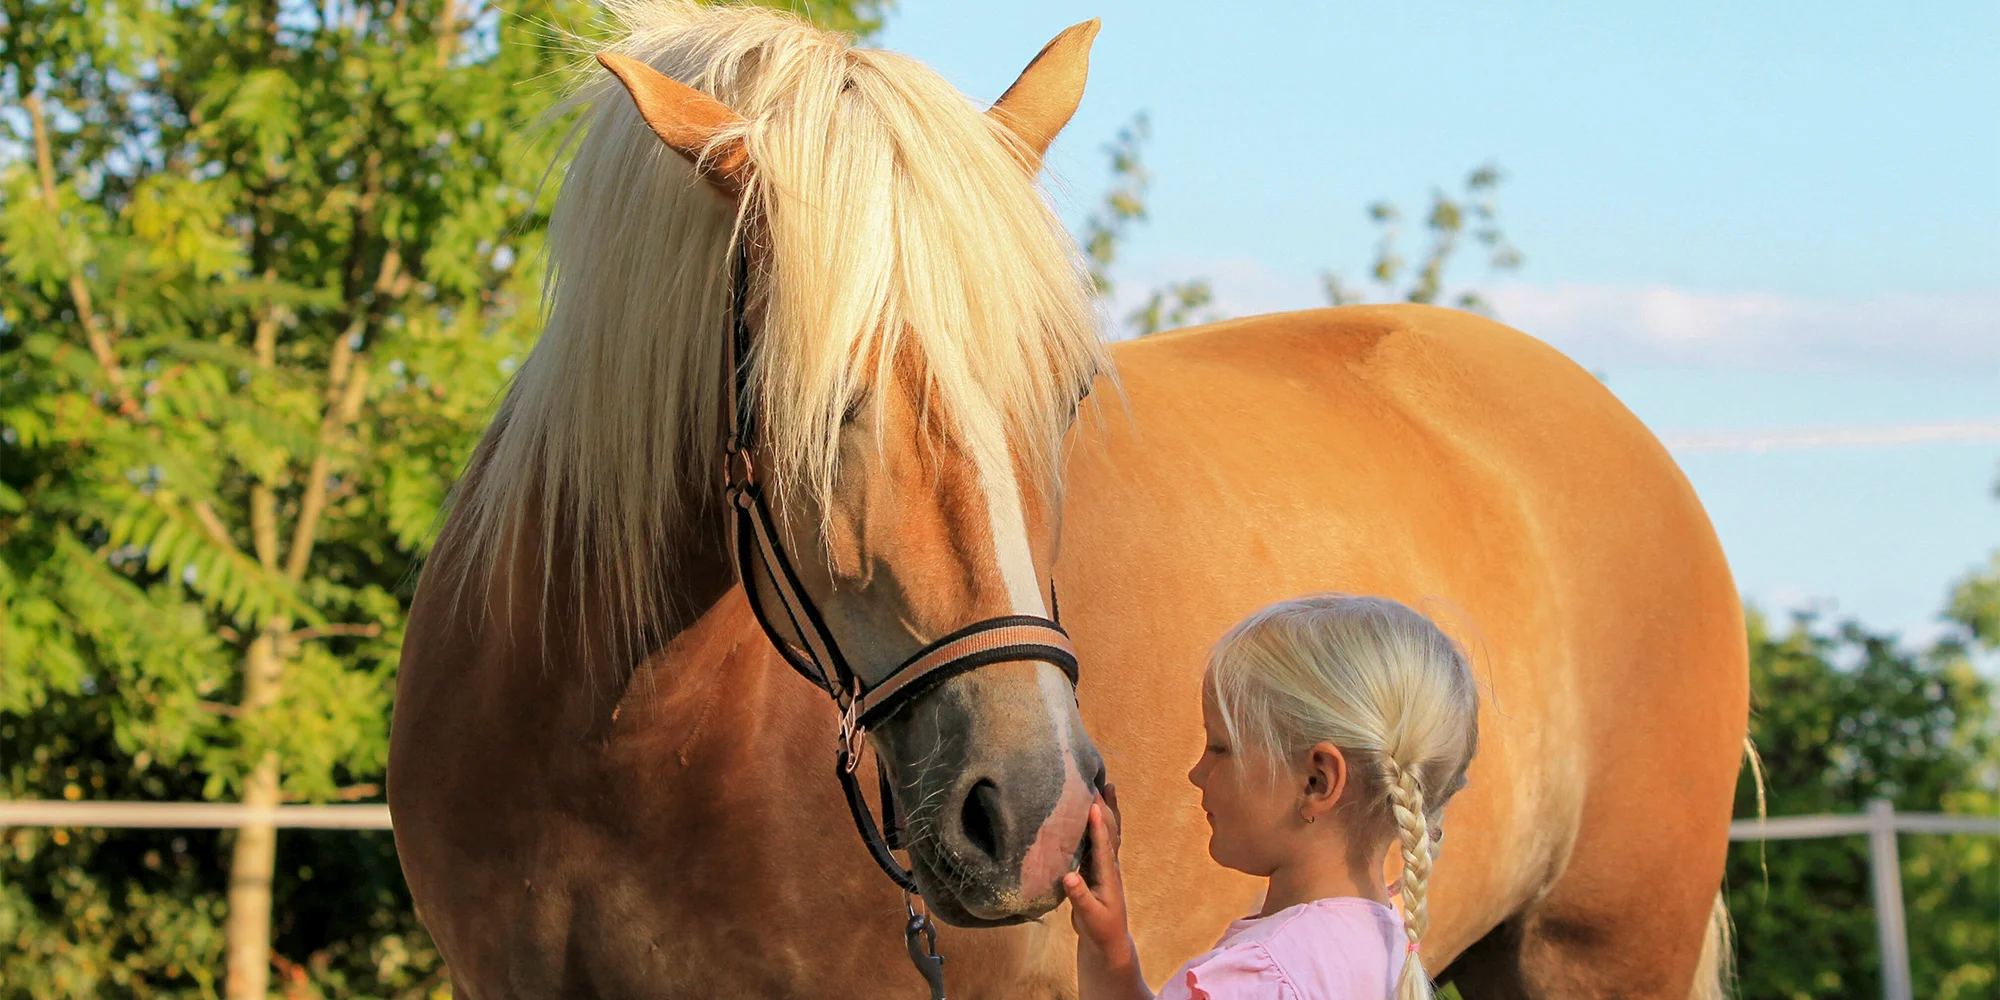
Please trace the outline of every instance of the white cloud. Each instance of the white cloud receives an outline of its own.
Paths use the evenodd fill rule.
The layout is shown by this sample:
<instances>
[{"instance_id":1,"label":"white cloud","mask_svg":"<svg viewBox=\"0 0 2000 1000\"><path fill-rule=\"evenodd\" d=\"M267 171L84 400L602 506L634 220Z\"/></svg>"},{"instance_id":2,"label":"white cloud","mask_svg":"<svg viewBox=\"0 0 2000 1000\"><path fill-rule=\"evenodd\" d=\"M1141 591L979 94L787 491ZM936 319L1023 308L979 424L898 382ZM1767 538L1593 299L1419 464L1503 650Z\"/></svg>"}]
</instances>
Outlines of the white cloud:
<instances>
[{"instance_id":1,"label":"white cloud","mask_svg":"<svg viewBox=\"0 0 2000 1000\"><path fill-rule=\"evenodd\" d=\"M2000 420L1857 427L1780 428L1663 433L1660 438L1664 445L1677 453L1718 452L1765 453L1779 451L1842 449L1866 447L1893 447L1922 444L2000 442Z\"/></svg>"},{"instance_id":2,"label":"white cloud","mask_svg":"<svg viewBox=\"0 0 2000 1000\"><path fill-rule=\"evenodd\" d=\"M1687 364L1714 367L1778 368L1972 367L1990 369L2000 365L2000 292L1941 295L1893 295L1849 301L1827 301L1765 293L1701 293L1665 286L1546 285L1506 284L1494 287L1487 293L1501 319L1556 346L1587 366L1618 364Z\"/></svg>"},{"instance_id":3,"label":"white cloud","mask_svg":"<svg viewBox=\"0 0 2000 1000\"><path fill-rule=\"evenodd\" d=\"M1570 283L1476 283L1501 320L1556 346L1587 367L1658 365L1772 369L2000 369L2000 289L1952 294L1899 294L1841 300L1819 299L1760 292L1714 294L1661 285L1613 285ZM1154 288L1173 280L1204 276L1212 282L1220 311L1231 317L1325 305L1317 275L1282 271L1254 258L1205 259L1182 258L1137 262L1121 271L1110 314L1116 325Z\"/></svg>"}]
</instances>

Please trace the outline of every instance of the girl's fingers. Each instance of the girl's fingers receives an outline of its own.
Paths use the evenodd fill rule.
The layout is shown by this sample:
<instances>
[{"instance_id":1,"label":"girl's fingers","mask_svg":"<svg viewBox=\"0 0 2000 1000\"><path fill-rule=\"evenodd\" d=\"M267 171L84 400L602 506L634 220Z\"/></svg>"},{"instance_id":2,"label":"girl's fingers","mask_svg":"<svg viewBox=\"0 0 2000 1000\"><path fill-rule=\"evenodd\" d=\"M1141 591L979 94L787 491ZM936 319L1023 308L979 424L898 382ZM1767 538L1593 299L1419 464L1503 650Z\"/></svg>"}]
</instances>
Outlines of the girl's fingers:
<instances>
[{"instance_id":1,"label":"girl's fingers","mask_svg":"<svg viewBox=\"0 0 2000 1000\"><path fill-rule=\"evenodd\" d=\"M1104 906L1093 894L1079 873L1067 873L1062 880L1063 891L1077 912L1088 917L1095 916Z\"/></svg>"},{"instance_id":2,"label":"girl's fingers","mask_svg":"<svg viewBox=\"0 0 2000 1000\"><path fill-rule=\"evenodd\" d=\"M1108 887L1117 880L1116 846L1107 828L1105 810L1101 801L1092 803L1089 815L1089 825L1097 876L1100 887Z\"/></svg>"},{"instance_id":3,"label":"girl's fingers","mask_svg":"<svg viewBox=\"0 0 2000 1000\"><path fill-rule=\"evenodd\" d=\"M1104 798L1100 797L1092 806L1094 820L1092 828L1094 838L1101 832L1102 838L1094 841L1100 851L1105 851L1112 863L1116 864L1120 840L1116 815Z\"/></svg>"},{"instance_id":4,"label":"girl's fingers","mask_svg":"<svg viewBox=\"0 0 2000 1000\"><path fill-rule=\"evenodd\" d=\"M1115 785L1107 782L1102 789L1102 797L1109 809L1111 840L1115 852L1122 844L1122 818L1116 793Z\"/></svg>"}]
</instances>

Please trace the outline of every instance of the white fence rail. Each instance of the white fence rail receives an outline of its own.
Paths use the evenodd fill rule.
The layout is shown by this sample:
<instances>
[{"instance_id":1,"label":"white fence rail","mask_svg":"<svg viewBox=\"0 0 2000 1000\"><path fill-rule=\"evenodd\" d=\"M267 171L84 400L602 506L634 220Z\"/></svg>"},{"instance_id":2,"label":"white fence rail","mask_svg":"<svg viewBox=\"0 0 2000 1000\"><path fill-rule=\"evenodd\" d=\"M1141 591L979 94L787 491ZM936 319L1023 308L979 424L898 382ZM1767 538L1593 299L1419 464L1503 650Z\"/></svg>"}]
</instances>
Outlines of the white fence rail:
<instances>
[{"instance_id":1,"label":"white fence rail","mask_svg":"<svg viewBox=\"0 0 2000 1000\"><path fill-rule=\"evenodd\" d=\"M1802 839L1858 835L1869 836L1871 873L1881 952L1885 1000L1913 1000L1897 841L1898 833L2000 835L2000 818L1897 813L1889 801L1871 799L1866 814L1806 816L1732 822L1729 836L1735 841ZM389 808L380 804L326 805L285 805L263 808L223 803L186 803L0 800L0 827L62 827L215 829L267 824L282 828L385 830L391 827Z\"/></svg>"},{"instance_id":2,"label":"white fence rail","mask_svg":"<svg viewBox=\"0 0 2000 1000\"><path fill-rule=\"evenodd\" d=\"M0 827L64 827L218 829L267 824L282 828L386 830L391 828L389 807L381 804L316 805L285 805L263 808L225 803L199 803L0 800Z\"/></svg>"},{"instance_id":3,"label":"white fence rail","mask_svg":"<svg viewBox=\"0 0 2000 1000\"><path fill-rule=\"evenodd\" d=\"M1731 823L1730 839L1740 841L1823 838L1866 834L1869 838L1871 877L1875 907L1885 1000L1913 1000L1897 838L1899 833L2000 835L2000 818L1897 813L1887 799L1870 800L1866 814L1788 817L1766 820L1742 820Z\"/></svg>"}]
</instances>

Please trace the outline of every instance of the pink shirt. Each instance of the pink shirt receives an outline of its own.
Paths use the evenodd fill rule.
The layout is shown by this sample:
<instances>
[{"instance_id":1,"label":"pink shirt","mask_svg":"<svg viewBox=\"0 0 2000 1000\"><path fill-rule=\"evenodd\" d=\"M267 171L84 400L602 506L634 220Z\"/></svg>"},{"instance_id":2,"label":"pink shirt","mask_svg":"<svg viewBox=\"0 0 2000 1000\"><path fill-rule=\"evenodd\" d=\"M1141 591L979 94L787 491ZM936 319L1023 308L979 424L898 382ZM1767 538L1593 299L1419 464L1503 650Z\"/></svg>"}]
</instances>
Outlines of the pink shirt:
<instances>
[{"instance_id":1,"label":"pink shirt","mask_svg":"<svg viewBox=\"0 0 2000 1000\"><path fill-rule=\"evenodd\" d=\"M1406 940L1400 914L1386 905L1355 897L1331 897L1289 907L1263 918L1248 917L1233 921L1215 948L1193 959L1174 974L1157 994L1160 1000L1388 1000L1404 963Z\"/></svg>"}]
</instances>

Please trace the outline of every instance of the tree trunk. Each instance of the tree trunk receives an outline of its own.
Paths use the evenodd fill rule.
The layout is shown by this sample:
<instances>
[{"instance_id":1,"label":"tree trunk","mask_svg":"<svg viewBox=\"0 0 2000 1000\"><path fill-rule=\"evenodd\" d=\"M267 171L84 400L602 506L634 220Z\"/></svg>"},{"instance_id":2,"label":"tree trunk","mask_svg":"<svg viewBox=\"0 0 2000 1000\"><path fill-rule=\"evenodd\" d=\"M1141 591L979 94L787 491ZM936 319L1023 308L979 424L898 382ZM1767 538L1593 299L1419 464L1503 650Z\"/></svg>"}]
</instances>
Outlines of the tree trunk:
<instances>
[{"instance_id":1,"label":"tree trunk","mask_svg":"<svg viewBox=\"0 0 2000 1000\"><path fill-rule=\"evenodd\" d=\"M225 930L227 946L226 997L230 1000L266 1000L270 967L270 936L273 874L275 865L276 827L269 823L242 826L237 832L230 867ZM247 780L242 802L250 806L276 806L279 801L278 769L275 754L267 754Z\"/></svg>"},{"instance_id":2,"label":"tree trunk","mask_svg":"<svg viewBox=\"0 0 2000 1000\"><path fill-rule=\"evenodd\" d=\"M236 833L230 868L225 929L227 955L225 994L228 1000L266 1000L270 973L270 937L273 877L275 866L276 828L270 821L243 825ZM246 716L274 701L278 695L282 665L277 641L284 625L274 622L251 646L245 664L245 687L241 705ZM276 752L265 752L245 781L242 804L252 807L274 808L281 802L279 761Z\"/></svg>"},{"instance_id":3,"label":"tree trunk","mask_svg":"<svg viewBox=\"0 0 2000 1000\"><path fill-rule=\"evenodd\" d=\"M365 328L366 311L357 305L355 318L332 346L318 450L309 466L288 557L280 567L278 502L270 482L259 482L250 489L251 536L258 563L268 572L296 586L305 579L326 502L333 447L342 429L357 418L368 385L367 369L355 361L354 344ZM277 828L269 821L238 828L231 861L225 930L227 955L226 1000L266 1000L271 968L270 933ZM292 619L280 615L269 621L246 655L238 725L252 721L279 697ZM275 808L281 801L281 761L275 751L265 751L245 779L242 802L249 807ZM261 369L276 367L276 343L282 312L273 307L259 319L252 342ZM379 294L401 295L400 256L392 246L385 254L374 290Z\"/></svg>"}]
</instances>

